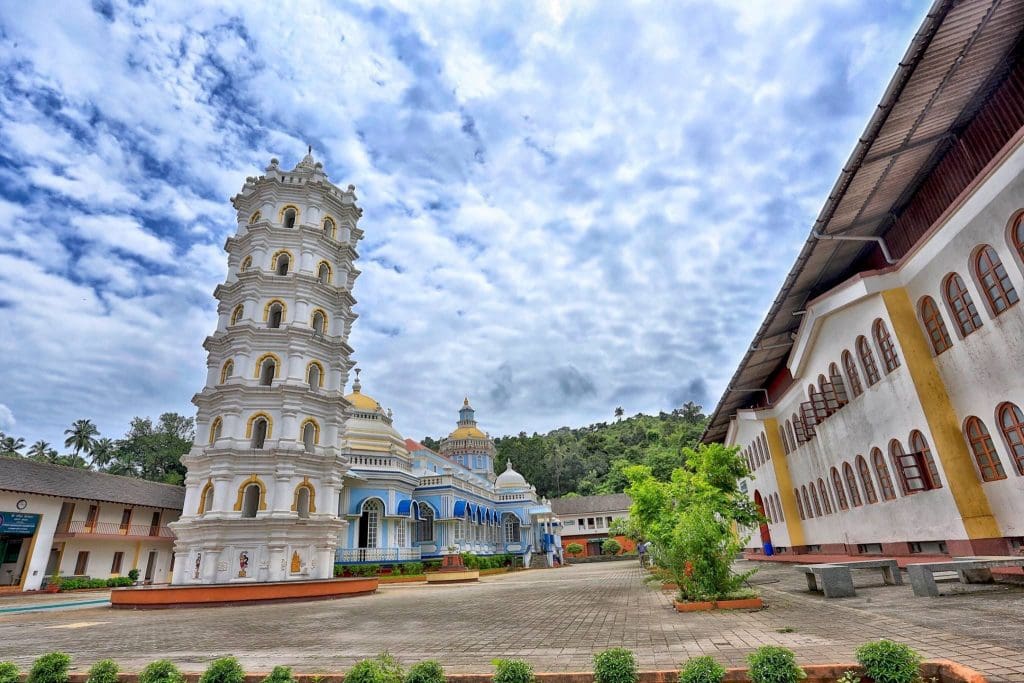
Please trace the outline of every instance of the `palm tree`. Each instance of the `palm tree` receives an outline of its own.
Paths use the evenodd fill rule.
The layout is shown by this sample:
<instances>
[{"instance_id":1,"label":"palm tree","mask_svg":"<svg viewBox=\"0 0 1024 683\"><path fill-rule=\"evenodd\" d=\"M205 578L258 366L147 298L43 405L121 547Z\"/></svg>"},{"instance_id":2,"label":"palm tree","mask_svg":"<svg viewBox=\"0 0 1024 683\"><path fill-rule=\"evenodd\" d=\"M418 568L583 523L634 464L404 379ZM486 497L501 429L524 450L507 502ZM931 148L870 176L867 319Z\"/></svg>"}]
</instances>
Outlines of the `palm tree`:
<instances>
[{"instance_id":1,"label":"palm tree","mask_svg":"<svg viewBox=\"0 0 1024 683\"><path fill-rule=\"evenodd\" d=\"M20 452L25 446L25 442L23 438L19 437L18 438L3 435L0 439L0 456L15 457L22 457Z\"/></svg>"},{"instance_id":2,"label":"palm tree","mask_svg":"<svg viewBox=\"0 0 1024 683\"><path fill-rule=\"evenodd\" d=\"M97 428L94 423L87 419L81 419L74 422L70 428L63 431L68 436L64 443L65 447L73 448L75 457L78 458L83 450L87 453L91 453L95 444L95 438L99 433Z\"/></svg>"},{"instance_id":3,"label":"palm tree","mask_svg":"<svg viewBox=\"0 0 1024 683\"><path fill-rule=\"evenodd\" d=\"M114 456L115 449L115 445L112 439L108 438L102 438L95 441L90 452L93 464L100 467L104 467L109 465Z\"/></svg>"},{"instance_id":4,"label":"palm tree","mask_svg":"<svg viewBox=\"0 0 1024 683\"><path fill-rule=\"evenodd\" d=\"M617 419L621 419L623 417L624 413L624 409L620 406L621 407L616 407L614 411L614 415Z\"/></svg>"},{"instance_id":5,"label":"palm tree","mask_svg":"<svg viewBox=\"0 0 1024 683\"><path fill-rule=\"evenodd\" d=\"M56 454L56 452L49 443L43 440L39 440L30 447L27 453L27 457L39 461L45 461L52 462L51 453Z\"/></svg>"}]
</instances>

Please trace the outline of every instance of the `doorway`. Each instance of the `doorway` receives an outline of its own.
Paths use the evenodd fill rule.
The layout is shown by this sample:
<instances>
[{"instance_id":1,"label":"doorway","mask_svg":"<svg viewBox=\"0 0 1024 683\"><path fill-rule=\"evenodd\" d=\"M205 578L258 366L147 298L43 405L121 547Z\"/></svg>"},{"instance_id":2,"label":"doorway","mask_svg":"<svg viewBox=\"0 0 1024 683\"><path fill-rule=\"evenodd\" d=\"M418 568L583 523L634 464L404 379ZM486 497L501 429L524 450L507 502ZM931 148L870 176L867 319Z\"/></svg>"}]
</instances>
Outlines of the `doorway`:
<instances>
[{"instance_id":1,"label":"doorway","mask_svg":"<svg viewBox=\"0 0 1024 683\"><path fill-rule=\"evenodd\" d=\"M151 584L153 581L158 553L155 551L149 551L148 558L144 578L146 584Z\"/></svg>"},{"instance_id":2,"label":"doorway","mask_svg":"<svg viewBox=\"0 0 1024 683\"><path fill-rule=\"evenodd\" d=\"M767 556L773 555L774 551L771 539L769 526L767 522L763 521L760 525L759 529L763 552ZM767 519L766 513L762 497L759 491L755 490L754 495L754 501L758 512L763 519Z\"/></svg>"}]
</instances>

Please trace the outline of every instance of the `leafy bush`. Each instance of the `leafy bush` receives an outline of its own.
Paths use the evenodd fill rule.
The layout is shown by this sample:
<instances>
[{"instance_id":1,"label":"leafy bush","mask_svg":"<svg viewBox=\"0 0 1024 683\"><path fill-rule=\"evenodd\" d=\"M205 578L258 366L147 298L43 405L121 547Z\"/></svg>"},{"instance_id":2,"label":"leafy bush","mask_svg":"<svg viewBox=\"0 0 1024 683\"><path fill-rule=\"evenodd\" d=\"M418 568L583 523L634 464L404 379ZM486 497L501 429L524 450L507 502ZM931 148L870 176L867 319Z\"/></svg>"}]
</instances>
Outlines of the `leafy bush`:
<instances>
[{"instance_id":1,"label":"leafy bush","mask_svg":"<svg viewBox=\"0 0 1024 683\"><path fill-rule=\"evenodd\" d=\"M112 659L105 659L97 662L90 668L87 683L118 683L119 679L119 666Z\"/></svg>"},{"instance_id":2,"label":"leafy bush","mask_svg":"<svg viewBox=\"0 0 1024 683\"><path fill-rule=\"evenodd\" d=\"M594 660L594 683L635 683L638 679L636 659L630 650L623 648L611 648L595 655Z\"/></svg>"},{"instance_id":3,"label":"leafy bush","mask_svg":"<svg viewBox=\"0 0 1024 683\"><path fill-rule=\"evenodd\" d=\"M84 577L68 577L58 579L57 583L59 584L62 591L84 589L92 589L108 587L108 579L95 579Z\"/></svg>"},{"instance_id":4,"label":"leafy bush","mask_svg":"<svg viewBox=\"0 0 1024 683\"><path fill-rule=\"evenodd\" d=\"M424 561L425 571L435 571L441 568L441 560L430 560L425 562Z\"/></svg>"},{"instance_id":5,"label":"leafy bush","mask_svg":"<svg viewBox=\"0 0 1024 683\"><path fill-rule=\"evenodd\" d=\"M572 556L577 556L583 553L584 548L581 544L577 543L569 543L565 548L566 553Z\"/></svg>"},{"instance_id":6,"label":"leafy bush","mask_svg":"<svg viewBox=\"0 0 1024 683\"><path fill-rule=\"evenodd\" d=\"M0 663L0 683L19 683L20 679L20 675L18 667L12 662L6 661Z\"/></svg>"},{"instance_id":7,"label":"leafy bush","mask_svg":"<svg viewBox=\"0 0 1024 683\"><path fill-rule=\"evenodd\" d=\"M386 652L373 659L361 660L343 677L347 683L402 683L403 675L401 667L393 656Z\"/></svg>"},{"instance_id":8,"label":"leafy bush","mask_svg":"<svg viewBox=\"0 0 1024 683\"><path fill-rule=\"evenodd\" d=\"M752 683L794 683L806 677L805 671L796 664L794 652L788 648L777 646L762 646L749 655L747 659L749 666L749 677Z\"/></svg>"},{"instance_id":9,"label":"leafy bush","mask_svg":"<svg viewBox=\"0 0 1024 683\"><path fill-rule=\"evenodd\" d=\"M199 679L199 683L244 683L245 677L245 673L237 660L233 657L224 657L213 661Z\"/></svg>"},{"instance_id":10,"label":"leafy bush","mask_svg":"<svg viewBox=\"0 0 1024 683\"><path fill-rule=\"evenodd\" d=\"M409 575L418 575L423 574L424 566L422 562L410 562L401 565L403 573Z\"/></svg>"},{"instance_id":11,"label":"leafy bush","mask_svg":"<svg viewBox=\"0 0 1024 683\"><path fill-rule=\"evenodd\" d=\"M405 676L404 683L445 683L446 679L443 668L436 660L428 660L416 664L412 667Z\"/></svg>"},{"instance_id":12,"label":"leafy bush","mask_svg":"<svg viewBox=\"0 0 1024 683\"><path fill-rule=\"evenodd\" d=\"M134 585L134 580L129 577L125 576L126 577L113 577L106 580L106 587L126 587Z\"/></svg>"},{"instance_id":13,"label":"leafy bush","mask_svg":"<svg viewBox=\"0 0 1024 683\"><path fill-rule=\"evenodd\" d=\"M40 657L34 661L27 678L27 683L65 683L69 680L68 671L71 659L69 655L61 652L51 652Z\"/></svg>"},{"instance_id":14,"label":"leafy bush","mask_svg":"<svg viewBox=\"0 0 1024 683\"><path fill-rule=\"evenodd\" d=\"M138 679L138 683L184 683L184 678L180 671L173 663L165 659L154 661L145 667L139 674Z\"/></svg>"},{"instance_id":15,"label":"leafy bush","mask_svg":"<svg viewBox=\"0 0 1024 683\"><path fill-rule=\"evenodd\" d=\"M878 683L911 683L919 679L919 671L922 658L915 650L905 644L883 639L878 641L864 644L857 649L855 653L858 661L865 669L865 674Z\"/></svg>"},{"instance_id":16,"label":"leafy bush","mask_svg":"<svg viewBox=\"0 0 1024 683\"><path fill-rule=\"evenodd\" d=\"M622 549L621 545L615 538L607 538L602 544L602 553L608 555L616 555L620 553Z\"/></svg>"},{"instance_id":17,"label":"leafy bush","mask_svg":"<svg viewBox=\"0 0 1024 683\"><path fill-rule=\"evenodd\" d=\"M335 564L333 572L334 577L343 577L346 567L346 566L341 564Z\"/></svg>"},{"instance_id":18,"label":"leafy bush","mask_svg":"<svg viewBox=\"0 0 1024 683\"><path fill-rule=\"evenodd\" d=\"M268 676L263 679L261 683L296 683L297 679L293 676L292 669L286 666L275 666Z\"/></svg>"},{"instance_id":19,"label":"leafy bush","mask_svg":"<svg viewBox=\"0 0 1024 683\"><path fill-rule=\"evenodd\" d=\"M679 674L679 683L721 683L726 673L726 669L711 656L699 656L688 660L682 668Z\"/></svg>"},{"instance_id":20,"label":"leafy bush","mask_svg":"<svg viewBox=\"0 0 1024 683\"><path fill-rule=\"evenodd\" d=\"M359 576L370 577L377 576L380 572L381 566L378 564L365 564L357 567Z\"/></svg>"},{"instance_id":21,"label":"leafy bush","mask_svg":"<svg viewBox=\"0 0 1024 683\"><path fill-rule=\"evenodd\" d=\"M725 519L719 516L710 505L695 504L679 513L676 525L672 531L669 547L663 556L674 582L679 588L680 600L705 601L719 599L738 593L746 580L754 571L737 574L732 573L732 563L742 546Z\"/></svg>"},{"instance_id":22,"label":"leafy bush","mask_svg":"<svg viewBox=\"0 0 1024 683\"><path fill-rule=\"evenodd\" d=\"M496 668L494 676L492 677L493 683L533 683L534 679L534 673L532 668L525 660L509 659L497 659L493 662Z\"/></svg>"},{"instance_id":23,"label":"leafy bush","mask_svg":"<svg viewBox=\"0 0 1024 683\"><path fill-rule=\"evenodd\" d=\"M139 580L140 573L138 569L132 568L128 573L128 577L133 583Z\"/></svg>"}]
</instances>

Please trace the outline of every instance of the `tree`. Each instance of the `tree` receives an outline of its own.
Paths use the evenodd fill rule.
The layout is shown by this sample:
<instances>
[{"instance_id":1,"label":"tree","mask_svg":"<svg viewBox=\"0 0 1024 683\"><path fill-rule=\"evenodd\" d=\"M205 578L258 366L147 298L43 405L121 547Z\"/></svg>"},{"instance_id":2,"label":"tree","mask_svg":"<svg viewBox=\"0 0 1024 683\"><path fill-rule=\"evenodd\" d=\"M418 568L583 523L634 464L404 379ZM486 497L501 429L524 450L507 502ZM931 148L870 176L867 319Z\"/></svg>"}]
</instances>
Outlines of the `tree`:
<instances>
[{"instance_id":1,"label":"tree","mask_svg":"<svg viewBox=\"0 0 1024 683\"><path fill-rule=\"evenodd\" d=\"M115 443L112 439L104 437L95 441L91 451L91 459L94 465L101 468L107 466L112 460L116 447Z\"/></svg>"},{"instance_id":2,"label":"tree","mask_svg":"<svg viewBox=\"0 0 1024 683\"><path fill-rule=\"evenodd\" d=\"M10 437L0 432L0 456L9 457L21 457L21 451L25 446L25 442L23 438L19 437Z\"/></svg>"},{"instance_id":3,"label":"tree","mask_svg":"<svg viewBox=\"0 0 1024 683\"><path fill-rule=\"evenodd\" d=\"M424 436L420 441L420 443L429 449L435 451L439 451L440 447L440 441L429 436Z\"/></svg>"},{"instance_id":4,"label":"tree","mask_svg":"<svg viewBox=\"0 0 1024 683\"><path fill-rule=\"evenodd\" d=\"M74 421L70 428L63 431L67 436L64 443L65 447L74 448L74 454L77 458L84 450L87 454L91 453L95 441L95 437L99 435L99 431L93 422L88 419L82 419Z\"/></svg>"},{"instance_id":5,"label":"tree","mask_svg":"<svg viewBox=\"0 0 1024 683\"><path fill-rule=\"evenodd\" d=\"M615 538L606 538L602 544L602 553L608 555L616 555L620 553L622 549L621 545Z\"/></svg>"},{"instance_id":6,"label":"tree","mask_svg":"<svg viewBox=\"0 0 1024 683\"><path fill-rule=\"evenodd\" d=\"M194 420L175 413L163 413L155 425L150 418L136 417L132 419L130 428L123 438L114 442L111 450L102 454L102 463L96 462L108 473L130 476L166 483L182 484L186 471L180 460L181 456L188 452L194 438ZM97 445L99 451L106 447Z\"/></svg>"},{"instance_id":7,"label":"tree","mask_svg":"<svg viewBox=\"0 0 1024 683\"><path fill-rule=\"evenodd\" d=\"M52 463L57 462L59 456L56 450L52 448L50 444L43 440L38 440L30 447L27 453L27 457L36 461Z\"/></svg>"},{"instance_id":8,"label":"tree","mask_svg":"<svg viewBox=\"0 0 1024 683\"><path fill-rule=\"evenodd\" d=\"M615 408L614 412L614 416L617 420L621 420L621 419L624 415L624 411L623 407L619 406Z\"/></svg>"},{"instance_id":9,"label":"tree","mask_svg":"<svg viewBox=\"0 0 1024 683\"><path fill-rule=\"evenodd\" d=\"M565 549L567 553L571 556L575 557L579 555L584 551L584 547L578 543L568 543Z\"/></svg>"}]
</instances>

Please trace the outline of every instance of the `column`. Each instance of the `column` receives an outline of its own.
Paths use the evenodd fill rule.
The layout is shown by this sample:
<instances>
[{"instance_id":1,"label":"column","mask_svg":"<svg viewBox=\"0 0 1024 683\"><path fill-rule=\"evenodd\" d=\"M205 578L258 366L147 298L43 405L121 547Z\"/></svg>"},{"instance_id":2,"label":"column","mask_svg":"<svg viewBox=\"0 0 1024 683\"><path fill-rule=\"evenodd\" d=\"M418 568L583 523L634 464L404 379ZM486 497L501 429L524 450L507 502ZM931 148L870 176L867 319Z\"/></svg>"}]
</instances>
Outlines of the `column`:
<instances>
[{"instance_id":1,"label":"column","mask_svg":"<svg viewBox=\"0 0 1024 683\"><path fill-rule=\"evenodd\" d=\"M807 545L804 535L787 460L779 432L778 423L775 418L768 418L763 421L766 439L769 447L770 457L779 491L779 498L782 505L785 522L790 541L790 546L795 550Z\"/></svg>"}]
</instances>

